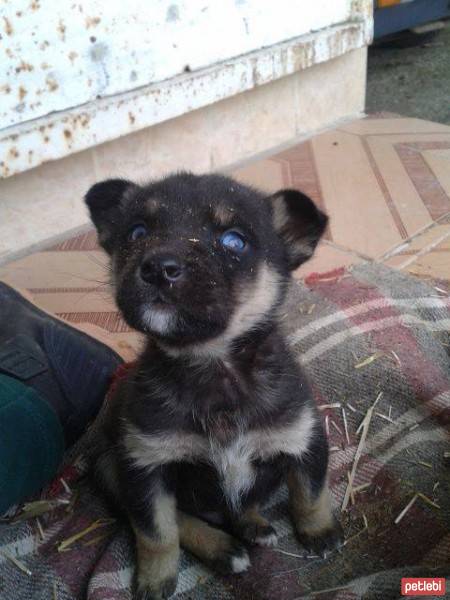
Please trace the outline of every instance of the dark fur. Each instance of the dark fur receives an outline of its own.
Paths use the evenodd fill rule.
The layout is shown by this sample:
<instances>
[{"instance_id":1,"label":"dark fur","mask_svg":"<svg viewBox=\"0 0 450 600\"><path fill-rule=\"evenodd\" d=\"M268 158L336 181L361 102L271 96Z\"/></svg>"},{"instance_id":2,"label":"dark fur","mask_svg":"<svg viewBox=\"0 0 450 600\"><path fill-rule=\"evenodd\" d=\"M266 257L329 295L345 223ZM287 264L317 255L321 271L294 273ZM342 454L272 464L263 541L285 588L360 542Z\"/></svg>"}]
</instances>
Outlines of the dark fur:
<instances>
[{"instance_id":1,"label":"dark fur","mask_svg":"<svg viewBox=\"0 0 450 600\"><path fill-rule=\"evenodd\" d=\"M97 469L104 485L128 514L136 535L138 551L137 589L140 598L164 598L174 591L179 543L220 569L238 571L246 566L248 554L236 537L247 543L273 543L273 529L256 511L284 479L289 484L292 516L301 541L314 551L326 552L338 543L338 529L329 509L326 482L328 454L327 442L306 381L280 332L277 315L286 293L291 271L311 256L328 220L305 195L293 190L284 190L266 199L260 192L218 175L199 176L183 173L143 186L121 180L110 180L94 185L85 198L102 245L111 256L117 303L129 325L147 334L147 343L134 369L113 398L103 436ZM241 253L222 247L219 237L228 230L238 231L248 243ZM146 225L149 235L131 242L128 235L135 224ZM229 534L207 525L200 517L221 525ZM238 312L241 321L232 320Z\"/></svg>"}]
</instances>

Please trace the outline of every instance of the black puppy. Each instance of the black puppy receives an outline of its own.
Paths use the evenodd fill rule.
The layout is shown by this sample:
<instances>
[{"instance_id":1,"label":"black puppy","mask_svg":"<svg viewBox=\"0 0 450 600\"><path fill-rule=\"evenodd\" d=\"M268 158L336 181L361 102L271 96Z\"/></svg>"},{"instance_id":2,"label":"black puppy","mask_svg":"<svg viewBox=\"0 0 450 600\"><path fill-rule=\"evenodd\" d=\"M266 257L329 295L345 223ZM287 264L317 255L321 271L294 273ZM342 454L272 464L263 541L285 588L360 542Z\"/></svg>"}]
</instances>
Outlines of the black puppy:
<instances>
[{"instance_id":1,"label":"black puppy","mask_svg":"<svg viewBox=\"0 0 450 600\"><path fill-rule=\"evenodd\" d=\"M313 552L324 553L339 544L339 527L332 515L327 480L328 444L307 383L278 327L278 311L285 297L292 270L311 257L328 220L303 193L286 189L269 197L224 176L180 173L144 186L118 179L95 184L85 197L102 246L110 255L117 303L128 324L147 335L147 344L129 377L119 387L110 405L96 469L104 486L127 513L137 540L137 598L168 598L176 588L179 545L224 571L239 573L251 564L244 544L275 545L276 532L257 510L283 480L288 484L293 524L302 543Z\"/></svg>"}]
</instances>

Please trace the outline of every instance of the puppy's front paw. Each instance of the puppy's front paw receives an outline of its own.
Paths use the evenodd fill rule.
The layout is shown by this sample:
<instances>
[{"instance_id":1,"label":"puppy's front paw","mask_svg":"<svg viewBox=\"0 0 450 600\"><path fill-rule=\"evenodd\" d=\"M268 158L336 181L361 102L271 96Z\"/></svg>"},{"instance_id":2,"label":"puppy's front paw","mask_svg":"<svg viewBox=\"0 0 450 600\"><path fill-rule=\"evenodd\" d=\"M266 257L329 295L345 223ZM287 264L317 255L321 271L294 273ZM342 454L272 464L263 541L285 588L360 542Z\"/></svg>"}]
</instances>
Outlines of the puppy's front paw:
<instances>
[{"instance_id":1,"label":"puppy's front paw","mask_svg":"<svg viewBox=\"0 0 450 600\"><path fill-rule=\"evenodd\" d=\"M141 551L138 555L137 569L135 576L136 600L167 600L175 591L177 585L179 548L178 544L169 545L163 548L148 543L143 552L142 543L138 547Z\"/></svg>"},{"instance_id":2,"label":"puppy's front paw","mask_svg":"<svg viewBox=\"0 0 450 600\"><path fill-rule=\"evenodd\" d=\"M166 600L175 593L177 583L177 577L171 577L158 583L154 582L149 583L137 582L137 588L135 596L136 600Z\"/></svg>"},{"instance_id":3,"label":"puppy's front paw","mask_svg":"<svg viewBox=\"0 0 450 600\"><path fill-rule=\"evenodd\" d=\"M269 547L273 547L277 545L277 535L275 530L271 525L249 522L243 525L239 533L241 538L249 544Z\"/></svg>"},{"instance_id":4,"label":"puppy's front paw","mask_svg":"<svg viewBox=\"0 0 450 600\"><path fill-rule=\"evenodd\" d=\"M243 545L236 541L228 549L223 552L221 556L214 561L214 565L217 570L223 574L227 574L234 573L234 574L241 573L247 570L251 565L249 556L247 550Z\"/></svg>"},{"instance_id":5,"label":"puppy's front paw","mask_svg":"<svg viewBox=\"0 0 450 600\"><path fill-rule=\"evenodd\" d=\"M304 531L301 527L296 531L300 542L310 553L324 557L334 550L342 546L344 537L342 528L339 522L336 519L333 524L325 529L316 531L312 530Z\"/></svg>"}]
</instances>

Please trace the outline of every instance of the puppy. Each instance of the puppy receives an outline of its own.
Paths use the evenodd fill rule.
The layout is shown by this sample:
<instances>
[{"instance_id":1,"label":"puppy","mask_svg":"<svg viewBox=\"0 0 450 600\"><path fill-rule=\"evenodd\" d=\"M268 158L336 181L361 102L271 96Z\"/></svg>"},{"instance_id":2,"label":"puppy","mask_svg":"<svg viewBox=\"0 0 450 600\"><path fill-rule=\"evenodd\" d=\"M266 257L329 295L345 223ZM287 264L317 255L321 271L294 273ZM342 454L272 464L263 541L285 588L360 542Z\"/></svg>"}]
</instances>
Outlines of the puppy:
<instances>
[{"instance_id":1,"label":"puppy","mask_svg":"<svg viewBox=\"0 0 450 600\"><path fill-rule=\"evenodd\" d=\"M276 532L258 511L282 482L287 482L293 524L302 544L311 552L324 554L340 543L340 529L332 514L327 481L327 440L307 382L279 329L278 313L287 292L291 271L311 257L328 220L302 192L286 189L268 197L225 176L178 173L144 186L116 178L93 185L85 197L102 246L110 256L117 304L128 324L146 335L146 346L129 375L121 382L109 406L96 468L103 486L127 514L135 534L137 554L136 597L143 600L168 598L175 590L180 545L222 572L240 573L250 566L247 545L275 545Z\"/></svg>"}]
</instances>

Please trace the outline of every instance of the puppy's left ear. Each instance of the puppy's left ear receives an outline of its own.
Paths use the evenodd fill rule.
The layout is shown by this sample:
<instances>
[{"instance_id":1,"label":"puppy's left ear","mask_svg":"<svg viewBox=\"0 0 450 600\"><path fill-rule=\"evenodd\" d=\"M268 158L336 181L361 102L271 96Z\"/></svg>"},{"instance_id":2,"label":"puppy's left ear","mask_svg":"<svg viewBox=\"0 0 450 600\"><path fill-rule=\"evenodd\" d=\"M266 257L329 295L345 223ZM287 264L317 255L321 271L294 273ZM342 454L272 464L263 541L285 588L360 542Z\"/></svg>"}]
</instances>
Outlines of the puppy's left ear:
<instances>
[{"instance_id":1,"label":"puppy's left ear","mask_svg":"<svg viewBox=\"0 0 450 600\"><path fill-rule=\"evenodd\" d=\"M273 223L276 231L285 244L289 263L289 267L292 271L309 259L313 254L316 247L327 226L328 217L316 207L312 200L300 191L289 189L285 189L277 192L268 198L272 205L273 213Z\"/></svg>"}]
</instances>

